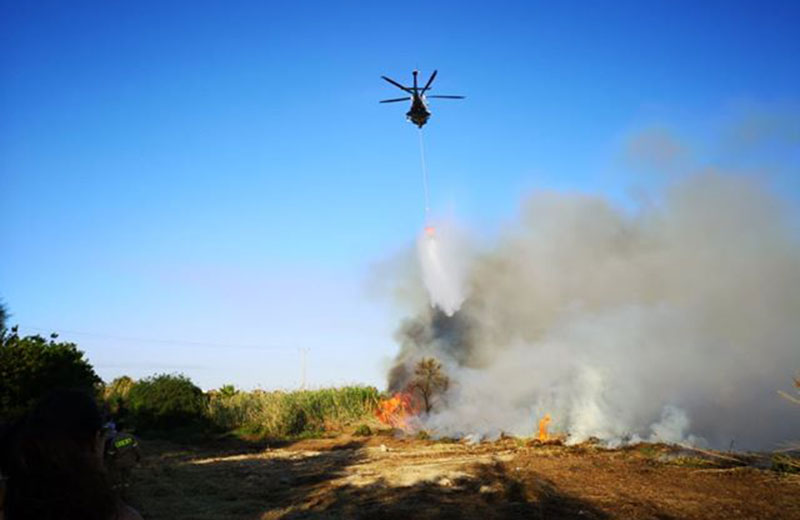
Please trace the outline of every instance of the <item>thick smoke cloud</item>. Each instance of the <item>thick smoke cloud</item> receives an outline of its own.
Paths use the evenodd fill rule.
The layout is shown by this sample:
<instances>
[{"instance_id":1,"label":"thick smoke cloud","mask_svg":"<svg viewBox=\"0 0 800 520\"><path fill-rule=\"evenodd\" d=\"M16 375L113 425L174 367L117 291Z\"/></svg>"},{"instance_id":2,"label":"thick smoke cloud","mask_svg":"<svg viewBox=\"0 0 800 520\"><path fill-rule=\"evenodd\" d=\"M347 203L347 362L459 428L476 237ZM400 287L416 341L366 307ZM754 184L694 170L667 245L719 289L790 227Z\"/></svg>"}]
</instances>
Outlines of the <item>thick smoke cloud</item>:
<instances>
[{"instance_id":1,"label":"thick smoke cloud","mask_svg":"<svg viewBox=\"0 0 800 520\"><path fill-rule=\"evenodd\" d=\"M530 434L544 413L552 414L551 430L568 433L572 443L595 437L612 444L637 439L707 443L715 447L774 448L778 442L800 438L800 412L775 394L800 367L800 247L777 201L755 180L707 171L678 181L655 204L632 211L616 207L597 196L538 192L524 202L518 221L501 235L492 246L474 252L462 275L464 302L452 316L422 301L396 333L400 349L389 377L390 389L403 389L414 361L431 354L442 360L454 384L424 425L441 435Z\"/></svg>"}]
</instances>

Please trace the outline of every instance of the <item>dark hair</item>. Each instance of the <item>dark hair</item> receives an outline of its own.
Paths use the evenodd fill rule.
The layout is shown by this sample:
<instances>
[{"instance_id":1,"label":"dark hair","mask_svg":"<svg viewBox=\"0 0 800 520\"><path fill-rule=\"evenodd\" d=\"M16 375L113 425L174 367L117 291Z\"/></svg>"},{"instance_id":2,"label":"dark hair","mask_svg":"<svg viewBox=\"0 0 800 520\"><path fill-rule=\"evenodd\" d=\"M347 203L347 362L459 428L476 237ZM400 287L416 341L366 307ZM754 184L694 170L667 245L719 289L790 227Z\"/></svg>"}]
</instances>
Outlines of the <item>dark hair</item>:
<instances>
[{"instance_id":1,"label":"dark hair","mask_svg":"<svg viewBox=\"0 0 800 520\"><path fill-rule=\"evenodd\" d=\"M4 511L6 520L36 520L64 519L109 520L117 515L118 501L107 479L101 460L96 451L97 437L102 427L101 416L93 397L81 391L61 390L50 393L26 416L5 431L0 442L0 470L7 479Z\"/></svg>"}]
</instances>

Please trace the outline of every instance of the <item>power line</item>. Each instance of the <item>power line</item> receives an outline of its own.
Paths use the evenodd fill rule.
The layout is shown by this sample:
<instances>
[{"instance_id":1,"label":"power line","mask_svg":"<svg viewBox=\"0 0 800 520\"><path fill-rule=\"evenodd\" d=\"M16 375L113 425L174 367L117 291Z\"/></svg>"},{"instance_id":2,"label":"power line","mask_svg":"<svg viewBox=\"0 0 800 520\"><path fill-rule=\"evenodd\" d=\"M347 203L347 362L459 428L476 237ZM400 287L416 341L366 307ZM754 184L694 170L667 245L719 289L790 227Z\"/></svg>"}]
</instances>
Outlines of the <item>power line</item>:
<instances>
[{"instance_id":1,"label":"power line","mask_svg":"<svg viewBox=\"0 0 800 520\"><path fill-rule=\"evenodd\" d=\"M145 369L149 370L154 369L177 370L177 371L192 370L213 370L213 368L205 365L194 365L172 364L167 363L163 364L159 363L139 363L133 362L131 363L97 363L92 365L96 368L111 369L123 369L127 370L132 369Z\"/></svg>"},{"instance_id":2,"label":"power line","mask_svg":"<svg viewBox=\"0 0 800 520\"><path fill-rule=\"evenodd\" d=\"M142 343L170 344L174 345L193 346L207 348L234 349L259 350L270 351L286 351L295 350L291 347L248 345L226 344L171 339L134 337L113 335L101 333L60 329L47 328L23 325L19 325L20 328L41 332L50 333L55 332L61 334L92 337L121 341L126 341Z\"/></svg>"}]
</instances>

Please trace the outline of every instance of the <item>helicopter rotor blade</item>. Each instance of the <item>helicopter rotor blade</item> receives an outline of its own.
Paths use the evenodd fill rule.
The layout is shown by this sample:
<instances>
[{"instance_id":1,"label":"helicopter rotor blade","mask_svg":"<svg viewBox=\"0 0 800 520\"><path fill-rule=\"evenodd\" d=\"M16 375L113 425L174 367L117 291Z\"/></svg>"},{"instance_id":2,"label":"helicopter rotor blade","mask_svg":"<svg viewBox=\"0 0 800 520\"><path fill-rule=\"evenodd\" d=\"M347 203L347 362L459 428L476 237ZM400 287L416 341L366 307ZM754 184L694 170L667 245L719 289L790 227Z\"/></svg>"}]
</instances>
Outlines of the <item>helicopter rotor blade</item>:
<instances>
[{"instance_id":1,"label":"helicopter rotor blade","mask_svg":"<svg viewBox=\"0 0 800 520\"><path fill-rule=\"evenodd\" d=\"M431 96L426 96L426 98L430 98L449 99L465 99L465 96L451 95L429 95Z\"/></svg>"},{"instance_id":2,"label":"helicopter rotor blade","mask_svg":"<svg viewBox=\"0 0 800 520\"><path fill-rule=\"evenodd\" d=\"M421 91L421 93L423 93L427 91L430 87L436 76L438 72L438 70L434 70L431 76L426 84Z\"/></svg>"},{"instance_id":3,"label":"helicopter rotor blade","mask_svg":"<svg viewBox=\"0 0 800 520\"><path fill-rule=\"evenodd\" d=\"M385 76L381 76L381 78L395 86L409 93L411 93L411 89L402 85L399 83Z\"/></svg>"},{"instance_id":4,"label":"helicopter rotor blade","mask_svg":"<svg viewBox=\"0 0 800 520\"><path fill-rule=\"evenodd\" d=\"M397 98L384 100L379 101L379 103L391 103L395 102L408 101L412 99L411 97L405 97L401 98Z\"/></svg>"}]
</instances>

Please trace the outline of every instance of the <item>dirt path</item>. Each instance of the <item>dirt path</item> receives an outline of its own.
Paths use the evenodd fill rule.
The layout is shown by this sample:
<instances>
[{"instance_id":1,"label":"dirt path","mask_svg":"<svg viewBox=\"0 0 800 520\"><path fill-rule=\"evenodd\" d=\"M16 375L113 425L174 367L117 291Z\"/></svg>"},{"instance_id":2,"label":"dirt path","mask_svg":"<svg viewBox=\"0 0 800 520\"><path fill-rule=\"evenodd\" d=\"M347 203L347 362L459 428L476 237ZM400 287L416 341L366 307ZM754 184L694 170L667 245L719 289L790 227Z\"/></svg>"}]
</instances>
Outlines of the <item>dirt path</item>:
<instances>
[{"instance_id":1,"label":"dirt path","mask_svg":"<svg viewBox=\"0 0 800 520\"><path fill-rule=\"evenodd\" d=\"M183 448L169 443L145 443L144 463L135 470L127 496L147 519L192 519L419 518L570 518L593 519L616 518L657 519L766 518L800 519L800 476L749 467L724 467L729 461L695 457L663 447L644 446L622 450L606 450L589 447L531 446L512 440L474 445L373 437L365 439L342 437L331 440L304 441L280 448L238 445Z\"/></svg>"}]
</instances>

